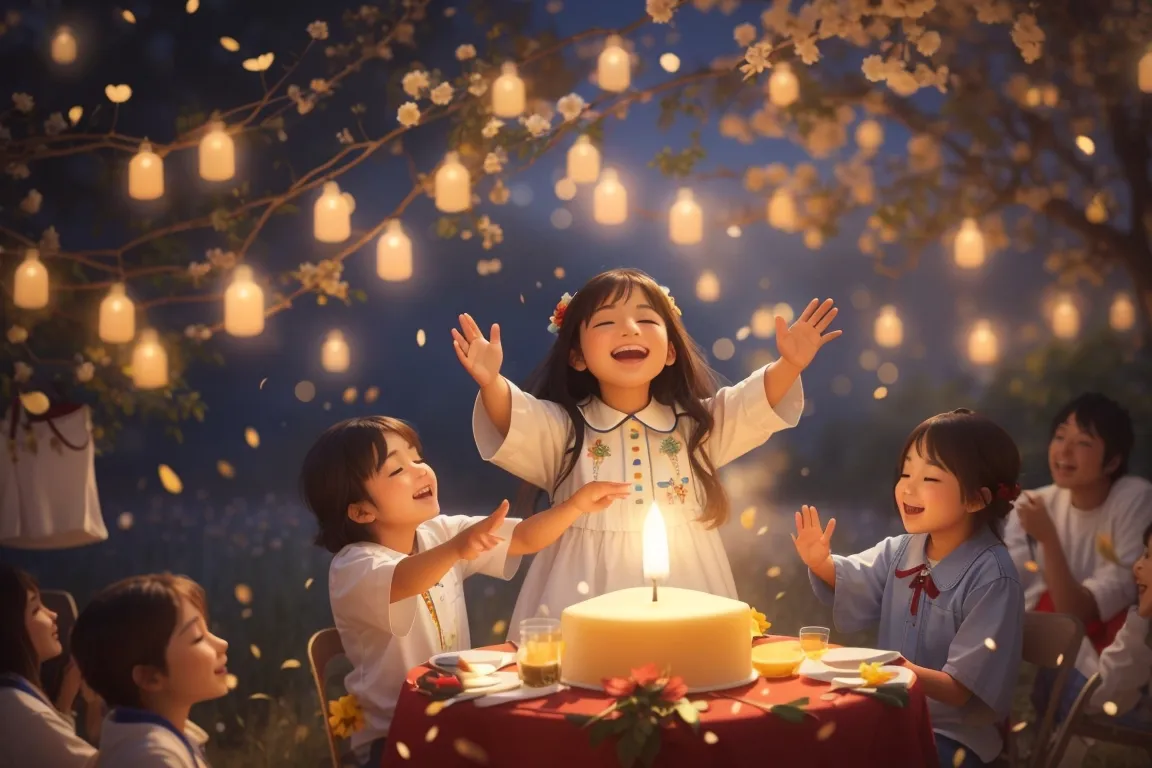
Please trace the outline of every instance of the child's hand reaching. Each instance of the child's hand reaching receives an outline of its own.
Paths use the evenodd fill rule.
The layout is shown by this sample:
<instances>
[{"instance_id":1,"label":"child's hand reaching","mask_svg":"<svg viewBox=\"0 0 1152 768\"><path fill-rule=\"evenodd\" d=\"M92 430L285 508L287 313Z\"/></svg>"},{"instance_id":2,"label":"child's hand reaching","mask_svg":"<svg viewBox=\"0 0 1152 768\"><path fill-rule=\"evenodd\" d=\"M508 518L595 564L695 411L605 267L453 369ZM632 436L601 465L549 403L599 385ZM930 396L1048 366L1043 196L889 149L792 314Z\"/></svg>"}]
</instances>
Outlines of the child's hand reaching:
<instances>
[{"instance_id":1,"label":"child's hand reaching","mask_svg":"<svg viewBox=\"0 0 1152 768\"><path fill-rule=\"evenodd\" d=\"M499 378L503 356L499 324L493 324L490 331L491 339L486 339L474 319L468 314L463 314L458 317L461 327L460 332L452 328L453 344L459 361L482 389Z\"/></svg>"},{"instance_id":2,"label":"child's hand reaching","mask_svg":"<svg viewBox=\"0 0 1152 768\"><path fill-rule=\"evenodd\" d=\"M795 512L795 520L797 531L792 537L796 550L806 566L814 571L818 571L827 564L831 556L830 539L836 524L835 518L830 519L826 528L822 532L818 511L814 506L803 505L801 511Z\"/></svg>"},{"instance_id":3,"label":"child's hand reaching","mask_svg":"<svg viewBox=\"0 0 1152 768\"><path fill-rule=\"evenodd\" d=\"M580 488L567 502L582 514L600 512L617 500L627 498L630 494L631 488L629 483L598 481L593 481Z\"/></svg>"},{"instance_id":4,"label":"child's hand reaching","mask_svg":"<svg viewBox=\"0 0 1152 768\"><path fill-rule=\"evenodd\" d=\"M826 343L842 335L840 330L825 332L838 313L832 299L827 299L821 304L818 299L813 299L793 325L789 328L782 317L776 316L776 332L778 352L783 359L802 370L809 365L820 348Z\"/></svg>"},{"instance_id":5,"label":"child's hand reaching","mask_svg":"<svg viewBox=\"0 0 1152 768\"><path fill-rule=\"evenodd\" d=\"M452 539L460 559L472 561L485 552L497 546L504 539L495 535L494 531L498 530L504 521L509 508L509 502L505 499L496 510L485 519L464 529Z\"/></svg>"}]
</instances>

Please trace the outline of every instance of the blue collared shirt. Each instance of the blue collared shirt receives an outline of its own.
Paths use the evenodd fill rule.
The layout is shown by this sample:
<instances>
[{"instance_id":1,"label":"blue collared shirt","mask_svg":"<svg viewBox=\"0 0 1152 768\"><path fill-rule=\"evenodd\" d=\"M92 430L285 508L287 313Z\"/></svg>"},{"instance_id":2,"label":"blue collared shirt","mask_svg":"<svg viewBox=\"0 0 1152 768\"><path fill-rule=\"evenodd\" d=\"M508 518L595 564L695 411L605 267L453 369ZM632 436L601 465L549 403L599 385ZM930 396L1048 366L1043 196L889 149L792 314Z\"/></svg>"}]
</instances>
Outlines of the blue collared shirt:
<instances>
[{"instance_id":1,"label":"blue collared shirt","mask_svg":"<svg viewBox=\"0 0 1152 768\"><path fill-rule=\"evenodd\" d=\"M972 692L972 699L961 709L928 699L933 729L965 745L987 763L997 757L1004 744L995 723L1008 716L1021 662L1024 598L1019 576L1004 544L985 527L934 566L928 566L925 550L927 534L908 534L888 538L866 551L846 557L833 555L836 577L835 591L810 572L810 580L818 598L832 606L835 628L843 632L863 631L879 623L878 647L898 651L909 661L927 668L944 671ZM912 587L915 576L896 576L924 565L932 582L918 590ZM918 597L913 614L913 596Z\"/></svg>"}]
</instances>

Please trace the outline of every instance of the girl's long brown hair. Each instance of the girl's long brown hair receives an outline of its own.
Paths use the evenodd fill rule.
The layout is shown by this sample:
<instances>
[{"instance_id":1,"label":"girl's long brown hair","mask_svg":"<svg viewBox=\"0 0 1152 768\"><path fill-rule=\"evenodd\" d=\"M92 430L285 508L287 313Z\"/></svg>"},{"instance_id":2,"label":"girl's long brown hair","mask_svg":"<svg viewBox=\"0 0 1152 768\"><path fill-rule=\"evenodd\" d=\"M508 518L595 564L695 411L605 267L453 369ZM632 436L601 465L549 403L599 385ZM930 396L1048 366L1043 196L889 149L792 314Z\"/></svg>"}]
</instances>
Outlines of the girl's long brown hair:
<instances>
[{"instance_id":1,"label":"girl's long brown hair","mask_svg":"<svg viewBox=\"0 0 1152 768\"><path fill-rule=\"evenodd\" d=\"M27 680L38 688L42 688L40 673L40 662L27 629L26 613L29 593L39 593L39 588L32 576L22 570L7 564L0 564L0 673L15 674Z\"/></svg>"},{"instance_id":2,"label":"girl's long brown hair","mask_svg":"<svg viewBox=\"0 0 1152 768\"><path fill-rule=\"evenodd\" d=\"M692 426L687 442L689 461L695 478L703 489L703 515L700 520L710 528L721 526L728 518L728 498L710 458L701 448L714 426L713 416L702 401L716 394L717 382L701 351L688 334L670 299L649 275L637 269L614 269L595 276L576 294L567 308L557 338L543 363L535 370L526 383L526 390L537 398L549 400L563 407L570 417L569 446L554 488L545 490L551 494L570 475L582 453L585 423L578 405L591 396L600 396L599 383L589 371L578 371L570 365L570 351L579 349L579 329L587 325L593 313L602 305L628 299L635 289L643 290L650 305L656 309L666 325L669 341L676 353L676 361L663 369L650 385L650 397L690 418ZM528 485L524 496L532 500L538 494Z\"/></svg>"}]
</instances>

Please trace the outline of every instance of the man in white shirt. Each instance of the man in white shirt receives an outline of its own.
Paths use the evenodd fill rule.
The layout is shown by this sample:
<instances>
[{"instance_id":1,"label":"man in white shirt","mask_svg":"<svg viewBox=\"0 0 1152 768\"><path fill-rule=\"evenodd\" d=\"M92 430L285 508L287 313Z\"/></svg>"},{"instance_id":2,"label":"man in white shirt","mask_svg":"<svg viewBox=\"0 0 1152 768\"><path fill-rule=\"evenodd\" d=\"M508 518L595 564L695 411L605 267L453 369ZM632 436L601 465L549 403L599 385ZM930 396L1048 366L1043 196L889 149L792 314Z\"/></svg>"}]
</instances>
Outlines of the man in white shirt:
<instances>
[{"instance_id":1,"label":"man in white shirt","mask_svg":"<svg viewBox=\"0 0 1152 768\"><path fill-rule=\"evenodd\" d=\"M1025 586L1025 609L1060 612L1076 616L1085 624L1087 636L1077 660L1077 668L1086 678L1097 671L1100 651L1111 643L1123 623L1128 607L1136 603L1136 588L1129 569L1142 555L1142 532L1152 521L1152 482L1126 474L1135 436L1130 416L1118 403L1099 393L1085 393L1064 406L1053 421L1048 454L1053 484L1024 493L1018 498L1005 530L1005 540Z\"/></svg>"}]
</instances>

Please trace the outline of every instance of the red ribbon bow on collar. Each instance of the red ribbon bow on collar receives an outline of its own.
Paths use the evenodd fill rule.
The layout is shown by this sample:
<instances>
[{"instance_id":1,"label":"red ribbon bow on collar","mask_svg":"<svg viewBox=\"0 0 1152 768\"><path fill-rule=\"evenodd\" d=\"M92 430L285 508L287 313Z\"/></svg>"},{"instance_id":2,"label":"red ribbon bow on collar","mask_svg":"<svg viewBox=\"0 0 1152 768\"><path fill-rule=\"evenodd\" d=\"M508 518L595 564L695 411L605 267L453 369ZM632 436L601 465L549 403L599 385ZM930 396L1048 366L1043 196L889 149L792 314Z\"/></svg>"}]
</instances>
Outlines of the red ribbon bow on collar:
<instances>
[{"instance_id":1,"label":"red ribbon bow on collar","mask_svg":"<svg viewBox=\"0 0 1152 768\"><path fill-rule=\"evenodd\" d=\"M939 590L932 580L927 564L922 564L916 567L904 570L896 569L895 574L897 578L914 577L908 586L914 590L910 607L911 615L916 616L921 594L926 592L930 598L934 599L939 596Z\"/></svg>"}]
</instances>

